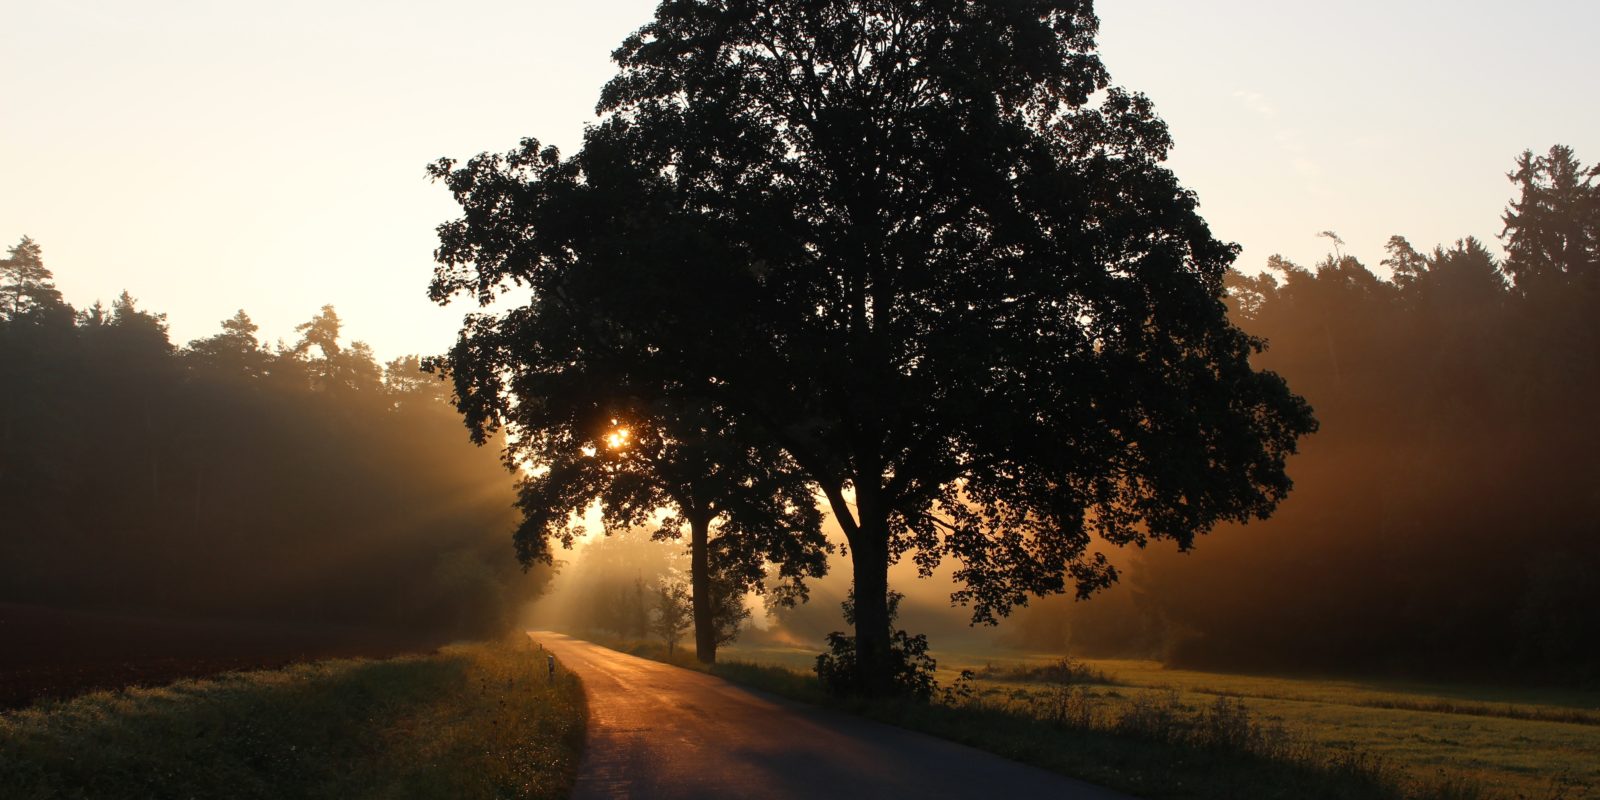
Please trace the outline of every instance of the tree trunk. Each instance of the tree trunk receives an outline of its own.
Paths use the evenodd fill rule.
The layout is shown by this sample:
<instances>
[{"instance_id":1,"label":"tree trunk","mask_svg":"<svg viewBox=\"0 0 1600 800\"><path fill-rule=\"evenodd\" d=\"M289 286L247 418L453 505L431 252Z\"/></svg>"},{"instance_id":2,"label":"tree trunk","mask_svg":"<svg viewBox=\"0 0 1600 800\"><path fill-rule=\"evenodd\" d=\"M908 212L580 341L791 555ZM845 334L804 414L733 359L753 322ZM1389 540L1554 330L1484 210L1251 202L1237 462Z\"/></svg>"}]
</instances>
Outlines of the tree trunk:
<instances>
[{"instance_id":1,"label":"tree trunk","mask_svg":"<svg viewBox=\"0 0 1600 800\"><path fill-rule=\"evenodd\" d=\"M857 496L854 505L845 499L843 482L824 482L820 485L847 540L853 568L853 601L855 628L856 686L867 696L886 696L894 691L890 658L890 624L888 608L888 506L875 485L863 491L866 481L856 481Z\"/></svg>"},{"instance_id":2,"label":"tree trunk","mask_svg":"<svg viewBox=\"0 0 1600 800\"><path fill-rule=\"evenodd\" d=\"M710 514L697 513L689 516L691 528L691 583L693 606L693 618L697 659L706 664L714 663L716 658L716 633L712 599L711 576L709 561L709 532Z\"/></svg>"},{"instance_id":3,"label":"tree trunk","mask_svg":"<svg viewBox=\"0 0 1600 800\"><path fill-rule=\"evenodd\" d=\"M850 546L854 576L854 600L858 685L867 696L885 696L894 692L890 658L890 622L888 608L888 584L887 519L869 516L864 507L860 527Z\"/></svg>"}]
</instances>

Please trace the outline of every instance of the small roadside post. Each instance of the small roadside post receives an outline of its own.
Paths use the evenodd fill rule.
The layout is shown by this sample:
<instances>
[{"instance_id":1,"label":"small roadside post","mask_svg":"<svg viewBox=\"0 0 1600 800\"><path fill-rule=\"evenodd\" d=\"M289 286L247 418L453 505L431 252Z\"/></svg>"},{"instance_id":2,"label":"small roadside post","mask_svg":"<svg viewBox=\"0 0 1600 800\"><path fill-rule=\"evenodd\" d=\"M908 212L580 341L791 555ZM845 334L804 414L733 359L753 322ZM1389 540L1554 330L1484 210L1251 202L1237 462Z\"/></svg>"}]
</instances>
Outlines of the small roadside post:
<instances>
[{"instance_id":1,"label":"small roadside post","mask_svg":"<svg viewBox=\"0 0 1600 800\"><path fill-rule=\"evenodd\" d=\"M555 660L553 655L547 655L548 682L553 682L556 670Z\"/></svg>"}]
</instances>

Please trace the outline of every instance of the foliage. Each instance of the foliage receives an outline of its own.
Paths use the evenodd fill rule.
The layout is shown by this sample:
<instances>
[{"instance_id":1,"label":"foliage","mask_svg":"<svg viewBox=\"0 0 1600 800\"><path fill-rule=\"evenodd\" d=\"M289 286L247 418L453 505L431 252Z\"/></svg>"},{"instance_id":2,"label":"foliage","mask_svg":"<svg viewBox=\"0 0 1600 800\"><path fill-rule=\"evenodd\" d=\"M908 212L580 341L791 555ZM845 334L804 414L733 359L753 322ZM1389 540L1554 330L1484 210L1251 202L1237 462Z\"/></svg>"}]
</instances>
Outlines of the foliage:
<instances>
[{"instance_id":1,"label":"foliage","mask_svg":"<svg viewBox=\"0 0 1600 800\"><path fill-rule=\"evenodd\" d=\"M514 152L434 165L466 210L462 219L443 225L433 297L468 294L487 304L513 285L531 290L531 299L500 315L476 315L463 332L469 369L455 374L469 423L483 424L509 396L550 397L505 380L527 376L516 330L541 330L539 360L556 373L579 371L649 396L670 375L674 395L730 418L739 441L776 443L826 497L853 557L861 686L886 692L891 668L887 565L907 553L929 571L945 556L959 559L957 600L971 604L976 621L992 622L1033 594L1096 591L1117 577L1090 537L1124 545L1165 538L1185 547L1217 522L1265 516L1290 489L1283 462L1313 425L1309 410L1276 376L1250 367L1262 344L1231 326L1223 315L1223 276L1236 251L1211 237L1190 194L1162 164L1171 140L1145 97L1112 86L1093 49L1097 22L1089 3L919 4L669 2L614 54L621 71L601 93L602 119L570 160L530 139Z\"/></svg>"},{"instance_id":2,"label":"foliage","mask_svg":"<svg viewBox=\"0 0 1600 800\"><path fill-rule=\"evenodd\" d=\"M910 635L904 630L896 629L891 632L889 654L891 693L926 701L931 699L938 686L934 676L937 664L928 653L928 641L924 634ZM871 694L861 683L855 637L836 631L826 635L829 651L817 656L815 671L824 689L839 697ZM854 595L842 602L846 624L852 625L856 623ZM898 606L904 595L898 592L890 592L888 606L891 626L898 613Z\"/></svg>"},{"instance_id":3,"label":"foliage","mask_svg":"<svg viewBox=\"0 0 1600 800\"><path fill-rule=\"evenodd\" d=\"M9 797L277 797L565 798L575 778L584 736L585 708L580 682L563 670L552 683L526 636L501 643L451 646L433 654L378 661L328 661L263 672L234 673L162 687L96 694L0 715L0 794Z\"/></svg>"}]
</instances>

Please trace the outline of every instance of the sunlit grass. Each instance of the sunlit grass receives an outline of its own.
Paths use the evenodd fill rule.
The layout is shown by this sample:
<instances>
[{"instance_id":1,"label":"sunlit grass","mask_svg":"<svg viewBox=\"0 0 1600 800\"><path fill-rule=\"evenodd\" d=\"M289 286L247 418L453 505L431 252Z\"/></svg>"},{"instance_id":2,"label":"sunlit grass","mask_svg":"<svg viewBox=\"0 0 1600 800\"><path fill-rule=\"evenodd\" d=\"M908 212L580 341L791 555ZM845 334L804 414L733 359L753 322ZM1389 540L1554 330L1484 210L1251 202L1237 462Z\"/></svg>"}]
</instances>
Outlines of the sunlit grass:
<instances>
[{"instance_id":1,"label":"sunlit grass","mask_svg":"<svg viewBox=\"0 0 1600 800\"><path fill-rule=\"evenodd\" d=\"M1537 797L1551 794L1553 787L1567 786L1567 797L1600 797L1600 697L1594 693L1553 689L1440 684L1394 681L1255 676L1166 669L1151 661L1085 660L1084 665L1106 676L1113 685L1085 684L1108 714L1156 692L1176 691L1179 703L1194 707L1206 706L1220 696L1241 700L1259 718L1277 724L1316 745L1371 753L1416 776L1436 775L1441 771L1475 781L1491 794ZM1037 693L1039 689L1019 682L982 681L979 690L993 696L1005 692ZM968 668L994 660L967 654L947 654L940 667ZM1022 663L1039 663L1054 656L1036 656Z\"/></svg>"},{"instance_id":2,"label":"sunlit grass","mask_svg":"<svg viewBox=\"0 0 1600 800\"><path fill-rule=\"evenodd\" d=\"M179 682L163 687L91 694L0 715L0 798L101 797L558 798L570 791L582 745L585 713L581 684L563 671L552 683L531 642L521 635L502 642L450 646L432 654L381 660L338 660Z\"/></svg>"},{"instance_id":3,"label":"sunlit grass","mask_svg":"<svg viewBox=\"0 0 1600 800\"><path fill-rule=\"evenodd\" d=\"M1137 703L1167 703L1190 714L1212 709L1220 698L1240 703L1257 723L1281 729L1298 743L1328 753L1374 758L1402 782L1453 786L1454 797L1600 798L1600 694L1556 689L1440 684L1394 681L1257 676L1165 669L1157 661L1080 660L1082 703L1103 721L1117 720ZM1000 675L1034 672L1060 659L1055 655L1005 657L992 653L939 652L939 681L949 686L964 668ZM973 682L974 700L990 708L1023 710L1046 701L1056 689L1037 680L979 679ZM726 657L804 670L816 655L794 648L733 646L724 650Z\"/></svg>"}]
</instances>

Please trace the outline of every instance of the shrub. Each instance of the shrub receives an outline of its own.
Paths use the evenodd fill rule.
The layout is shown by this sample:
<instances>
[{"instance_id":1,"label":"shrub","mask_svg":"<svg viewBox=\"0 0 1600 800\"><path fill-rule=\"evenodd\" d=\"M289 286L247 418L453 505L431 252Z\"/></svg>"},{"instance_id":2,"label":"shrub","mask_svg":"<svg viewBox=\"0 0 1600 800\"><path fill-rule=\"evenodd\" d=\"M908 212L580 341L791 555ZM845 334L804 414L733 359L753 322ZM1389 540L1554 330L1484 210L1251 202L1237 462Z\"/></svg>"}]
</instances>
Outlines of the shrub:
<instances>
[{"instance_id":1,"label":"shrub","mask_svg":"<svg viewBox=\"0 0 1600 800\"><path fill-rule=\"evenodd\" d=\"M891 633L889 654L891 671L891 684L897 693L924 701L931 699L938 686L934 676L937 662L927 654L928 644L925 634L910 635L904 630L894 629ZM818 655L815 670L823 689L836 696L851 696L863 694L858 683L855 637L837 631L827 634L829 652ZM887 595L890 626L898 615L898 605L905 595L892 591ZM853 591L842 604L847 625L856 624Z\"/></svg>"}]
</instances>

